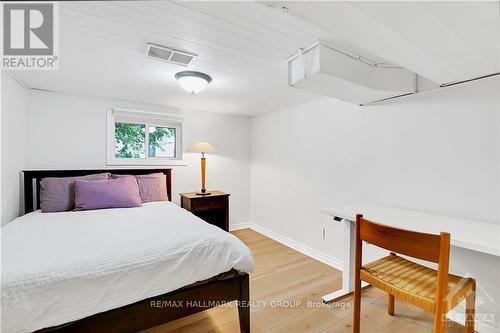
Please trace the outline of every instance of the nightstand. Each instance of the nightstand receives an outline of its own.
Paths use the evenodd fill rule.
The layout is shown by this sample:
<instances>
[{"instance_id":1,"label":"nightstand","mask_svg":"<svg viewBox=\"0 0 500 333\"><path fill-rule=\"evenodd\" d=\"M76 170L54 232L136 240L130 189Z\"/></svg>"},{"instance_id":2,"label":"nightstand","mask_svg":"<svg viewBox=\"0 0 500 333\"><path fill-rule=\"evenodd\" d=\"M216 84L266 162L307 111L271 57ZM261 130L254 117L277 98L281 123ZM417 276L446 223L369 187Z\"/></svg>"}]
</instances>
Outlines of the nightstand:
<instances>
[{"instance_id":1,"label":"nightstand","mask_svg":"<svg viewBox=\"0 0 500 333\"><path fill-rule=\"evenodd\" d=\"M210 191L211 194L202 196L198 195L194 192L180 193L181 199L181 207L184 208L209 223L217 226L226 231L229 231L229 194L218 191Z\"/></svg>"}]
</instances>

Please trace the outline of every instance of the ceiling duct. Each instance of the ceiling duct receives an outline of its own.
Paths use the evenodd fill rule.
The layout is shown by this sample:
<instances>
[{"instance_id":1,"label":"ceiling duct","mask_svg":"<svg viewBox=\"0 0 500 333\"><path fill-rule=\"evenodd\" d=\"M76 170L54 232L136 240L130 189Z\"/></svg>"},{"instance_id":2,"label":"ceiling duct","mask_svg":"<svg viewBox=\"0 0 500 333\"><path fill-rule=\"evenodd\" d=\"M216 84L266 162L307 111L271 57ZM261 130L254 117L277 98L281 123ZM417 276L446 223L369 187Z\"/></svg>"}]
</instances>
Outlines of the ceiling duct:
<instances>
[{"instance_id":1,"label":"ceiling duct","mask_svg":"<svg viewBox=\"0 0 500 333\"><path fill-rule=\"evenodd\" d=\"M146 46L146 56L158 60L160 60L179 65L184 66L188 66L190 63L197 55L189 52L172 49L167 47L155 44L149 43Z\"/></svg>"},{"instance_id":2,"label":"ceiling duct","mask_svg":"<svg viewBox=\"0 0 500 333\"><path fill-rule=\"evenodd\" d=\"M385 63L379 63L371 61L366 58L338 50L327 45L323 41L319 40L300 51L288 58L288 77L290 86L323 95L333 97L350 103L361 104L396 95L412 93L416 92L416 74L398 66Z\"/></svg>"}]
</instances>

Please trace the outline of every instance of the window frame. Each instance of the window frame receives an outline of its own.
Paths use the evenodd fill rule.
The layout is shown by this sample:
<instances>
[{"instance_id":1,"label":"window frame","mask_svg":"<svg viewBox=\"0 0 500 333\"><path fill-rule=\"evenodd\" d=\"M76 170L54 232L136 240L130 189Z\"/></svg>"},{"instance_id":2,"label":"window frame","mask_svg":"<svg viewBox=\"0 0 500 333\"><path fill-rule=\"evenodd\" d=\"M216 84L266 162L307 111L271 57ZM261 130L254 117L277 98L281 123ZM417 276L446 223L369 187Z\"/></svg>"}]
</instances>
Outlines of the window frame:
<instances>
[{"instance_id":1,"label":"window frame","mask_svg":"<svg viewBox=\"0 0 500 333\"><path fill-rule=\"evenodd\" d=\"M140 111L117 108L110 108L107 112L107 141L106 145L107 165L121 165L125 166L138 165L186 165L183 161L183 151L182 147L183 135L183 116L179 115ZM115 138L115 122L138 124L145 125L145 158L117 158L115 155L115 149L116 145ZM175 144L176 158L160 157L149 157L149 126L176 128Z\"/></svg>"}]
</instances>

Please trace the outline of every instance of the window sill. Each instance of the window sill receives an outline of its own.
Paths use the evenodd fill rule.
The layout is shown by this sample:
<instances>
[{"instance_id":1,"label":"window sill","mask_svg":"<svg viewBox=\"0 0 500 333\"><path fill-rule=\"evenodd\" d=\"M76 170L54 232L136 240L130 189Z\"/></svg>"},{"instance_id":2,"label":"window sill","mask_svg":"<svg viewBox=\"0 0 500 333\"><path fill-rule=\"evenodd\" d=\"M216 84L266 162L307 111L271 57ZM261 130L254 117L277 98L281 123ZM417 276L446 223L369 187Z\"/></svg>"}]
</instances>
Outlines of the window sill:
<instances>
[{"instance_id":1,"label":"window sill","mask_svg":"<svg viewBox=\"0 0 500 333\"><path fill-rule=\"evenodd\" d=\"M187 166L187 162L183 160L127 160L117 160L113 159L107 161L106 165L111 166L146 166L144 167L151 166Z\"/></svg>"}]
</instances>

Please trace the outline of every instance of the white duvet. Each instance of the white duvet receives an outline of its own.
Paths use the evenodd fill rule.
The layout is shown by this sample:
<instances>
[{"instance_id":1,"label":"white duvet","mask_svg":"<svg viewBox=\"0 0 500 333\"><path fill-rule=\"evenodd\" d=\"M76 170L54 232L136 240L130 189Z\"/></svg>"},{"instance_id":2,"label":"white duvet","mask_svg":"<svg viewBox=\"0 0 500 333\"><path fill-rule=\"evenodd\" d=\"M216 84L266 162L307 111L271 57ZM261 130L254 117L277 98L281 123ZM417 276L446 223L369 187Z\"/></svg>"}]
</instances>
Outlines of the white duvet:
<instances>
[{"instance_id":1,"label":"white duvet","mask_svg":"<svg viewBox=\"0 0 500 333\"><path fill-rule=\"evenodd\" d=\"M249 272L253 271L253 260L249 249L237 238L205 222L171 202L154 202L138 208L113 209L76 212L50 213L33 212L16 219L2 228L2 276L1 284L2 333L26 332L61 324L168 292L211 277L234 268L240 271Z\"/></svg>"}]
</instances>

